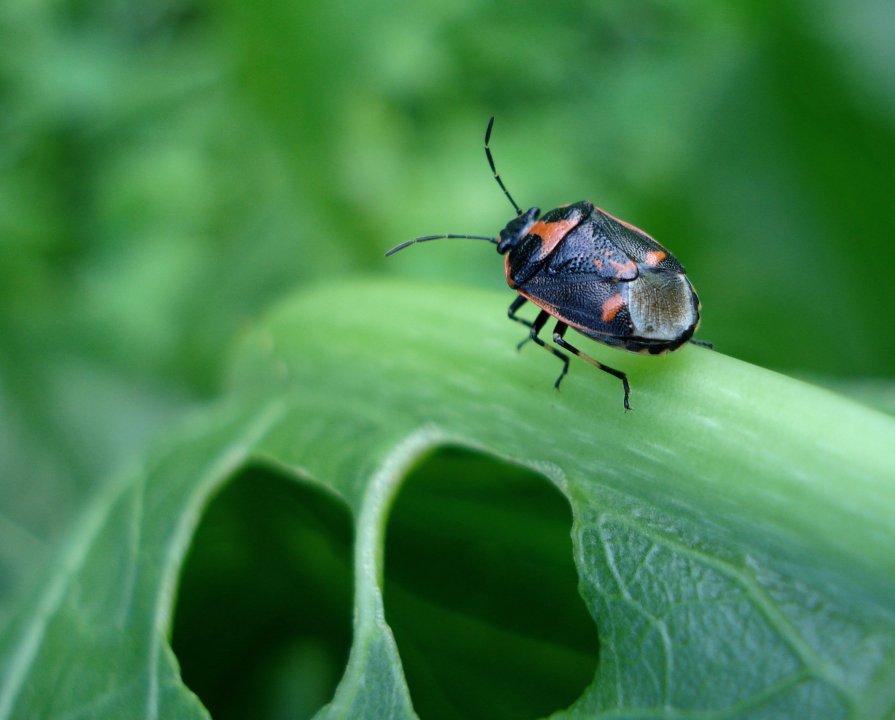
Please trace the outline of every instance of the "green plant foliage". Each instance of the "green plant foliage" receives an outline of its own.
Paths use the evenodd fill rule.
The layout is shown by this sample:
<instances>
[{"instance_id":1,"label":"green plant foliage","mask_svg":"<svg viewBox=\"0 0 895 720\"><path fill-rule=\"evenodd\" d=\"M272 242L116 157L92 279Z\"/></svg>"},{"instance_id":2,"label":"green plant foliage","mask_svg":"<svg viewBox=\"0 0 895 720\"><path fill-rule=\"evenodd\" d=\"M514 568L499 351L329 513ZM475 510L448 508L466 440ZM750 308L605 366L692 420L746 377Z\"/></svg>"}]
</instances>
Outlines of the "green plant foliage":
<instances>
[{"instance_id":1,"label":"green plant foliage","mask_svg":"<svg viewBox=\"0 0 895 720\"><path fill-rule=\"evenodd\" d=\"M444 243L386 261L381 253L399 242L427 232L495 233L512 212L491 178L480 147L487 117L497 115L492 145L500 171L518 202L547 208L585 198L651 232L684 263L704 302L703 333L727 355L821 385L895 415L895 301L889 270L895 209L890 197L895 138L894 5L888 0L785 0L731 4L700 0L513 1L360 2L145 0L0 2L0 634L15 633L13 612L57 575L47 563L64 555L111 478L143 465L153 437L193 410L221 400L232 348L273 304L294 291L372 274L506 292L498 259L481 244ZM449 349L473 342L503 348L497 337L471 337L463 328L407 326ZM786 434L800 448L811 442L809 419L794 416ZM727 436L749 443L733 413L719 419ZM504 395L541 391L526 372ZM284 655L307 658L320 648L283 645ZM275 523L257 549L282 540ZM416 401L424 406L439 399L424 387ZM774 404L754 411L774 423ZM258 559L258 578L276 572ZM206 557L201 533L193 556ZM321 531L314 542L340 544ZM189 434L170 441L185 449ZM325 367L316 382L332 382ZM392 323L413 323L403 312Z\"/></svg>"},{"instance_id":2,"label":"green plant foliage","mask_svg":"<svg viewBox=\"0 0 895 720\"><path fill-rule=\"evenodd\" d=\"M445 445L469 448L532 469L558 487L572 509L571 538L581 597L599 633L597 674L563 717L888 717L895 706L895 556L891 551L895 528L893 419L828 392L693 346L664 359L610 354L632 379L634 412L623 413L618 383L576 362L560 394L552 389L556 360L534 347L514 352L518 331L500 315L506 296L452 287L375 282L328 286L286 302L247 337L234 370L227 400L183 426L147 463L104 489L71 535L45 586L9 629L3 642L0 718L100 717L201 718L206 714L179 679L177 664L168 645L178 574L204 508L247 465L264 466L330 494L350 510L354 537L353 641L347 668L322 718L413 718L412 699L382 597L388 517L407 473L434 449ZM491 581L498 585L517 559L509 546Z\"/></svg>"}]
</instances>

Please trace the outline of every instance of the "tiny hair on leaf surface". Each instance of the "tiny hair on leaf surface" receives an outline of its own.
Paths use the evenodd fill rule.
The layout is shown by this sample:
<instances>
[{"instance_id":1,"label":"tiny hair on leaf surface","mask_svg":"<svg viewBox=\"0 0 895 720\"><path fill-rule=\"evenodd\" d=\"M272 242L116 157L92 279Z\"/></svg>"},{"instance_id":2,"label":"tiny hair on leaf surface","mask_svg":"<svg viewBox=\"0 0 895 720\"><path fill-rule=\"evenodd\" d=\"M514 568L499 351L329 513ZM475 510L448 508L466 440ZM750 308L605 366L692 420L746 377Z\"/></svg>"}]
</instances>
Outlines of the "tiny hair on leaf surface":
<instances>
[{"instance_id":1,"label":"tiny hair on leaf surface","mask_svg":"<svg viewBox=\"0 0 895 720\"><path fill-rule=\"evenodd\" d=\"M0 718L207 718L200 700L183 683L169 642L179 575L205 508L231 479L255 464L330 494L348 508L353 526L353 641L344 675L318 718L414 718L414 703L382 596L389 514L410 471L440 447L462 448L535 471L562 492L571 507L571 544L581 598L596 628L596 674L569 708L556 707L552 717L887 718L895 709L895 419L827 391L695 346L658 359L592 347L629 375L636 412L623 413L615 384L575 358L560 393L553 389L553 358L529 348L516 352L519 326L506 320L507 294L399 281L357 281L304 292L280 304L246 336L236 357L226 398L180 426L138 467L102 488L65 543L41 587L0 636Z\"/></svg>"}]
</instances>

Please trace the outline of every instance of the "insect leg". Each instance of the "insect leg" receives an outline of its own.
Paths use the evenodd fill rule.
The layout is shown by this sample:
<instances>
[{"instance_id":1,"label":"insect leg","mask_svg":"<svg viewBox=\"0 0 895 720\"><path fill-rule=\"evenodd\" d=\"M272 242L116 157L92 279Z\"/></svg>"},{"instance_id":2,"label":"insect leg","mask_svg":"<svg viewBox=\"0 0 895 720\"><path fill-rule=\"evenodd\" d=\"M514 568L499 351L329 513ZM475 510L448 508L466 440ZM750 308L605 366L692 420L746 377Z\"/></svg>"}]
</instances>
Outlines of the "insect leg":
<instances>
[{"instance_id":1,"label":"insect leg","mask_svg":"<svg viewBox=\"0 0 895 720\"><path fill-rule=\"evenodd\" d=\"M507 312L509 319L520 323L530 328L532 327L532 323L526 319L518 317L516 313L528 300L523 296L519 295L509 307Z\"/></svg>"},{"instance_id":2,"label":"insect leg","mask_svg":"<svg viewBox=\"0 0 895 720\"><path fill-rule=\"evenodd\" d=\"M713 343L709 341L705 340L691 338L688 342L697 346L704 347L708 349L714 349Z\"/></svg>"},{"instance_id":3,"label":"insect leg","mask_svg":"<svg viewBox=\"0 0 895 720\"><path fill-rule=\"evenodd\" d=\"M627 377L625 373L605 365L601 363L574 347L564 339L564 335L569 326L562 322L557 322L553 334L553 341L560 346L599 369L612 375L618 378L622 381L624 390L624 404L625 410L631 410L629 403L630 388Z\"/></svg>"},{"instance_id":4,"label":"insect leg","mask_svg":"<svg viewBox=\"0 0 895 720\"><path fill-rule=\"evenodd\" d=\"M520 294L509 307L507 312L509 319L522 324L529 328L532 328L532 322L517 316L516 313L528 300ZM521 342L517 344L517 350L520 348L532 338L528 334Z\"/></svg>"},{"instance_id":5,"label":"insect leg","mask_svg":"<svg viewBox=\"0 0 895 720\"><path fill-rule=\"evenodd\" d=\"M546 344L538 335L551 316L545 311L541 311L535 320L530 326L530 331L529 338L537 344L558 358L563 361L563 368L559 376L553 386L558 390L561 381L568 371L569 363L569 357L558 350Z\"/></svg>"}]
</instances>

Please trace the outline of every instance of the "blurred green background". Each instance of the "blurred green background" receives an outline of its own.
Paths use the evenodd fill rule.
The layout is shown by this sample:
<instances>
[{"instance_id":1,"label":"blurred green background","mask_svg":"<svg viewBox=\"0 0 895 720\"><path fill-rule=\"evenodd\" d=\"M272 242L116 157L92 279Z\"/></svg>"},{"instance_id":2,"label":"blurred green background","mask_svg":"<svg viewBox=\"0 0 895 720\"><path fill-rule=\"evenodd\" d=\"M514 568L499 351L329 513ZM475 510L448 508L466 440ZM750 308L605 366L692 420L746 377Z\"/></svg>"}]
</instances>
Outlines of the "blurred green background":
<instances>
[{"instance_id":1,"label":"blurred green background","mask_svg":"<svg viewBox=\"0 0 895 720\"><path fill-rule=\"evenodd\" d=\"M487 118L497 115L492 144L499 169L520 205L546 208L586 198L649 231L685 264L704 304L703 335L722 352L765 366L851 388L862 378L875 378L874 392L892 392L895 298L891 276L895 161L895 8L889 0L785 0L733 3L673 0L438 2L123 0L38 0L0 4L0 528L0 624L92 489L177 414L220 394L230 347L276 298L303 286L383 273L506 290L500 259L485 244L444 242L384 260L383 250L415 235L442 232L496 233L513 213L488 173L481 146Z\"/></svg>"}]
</instances>

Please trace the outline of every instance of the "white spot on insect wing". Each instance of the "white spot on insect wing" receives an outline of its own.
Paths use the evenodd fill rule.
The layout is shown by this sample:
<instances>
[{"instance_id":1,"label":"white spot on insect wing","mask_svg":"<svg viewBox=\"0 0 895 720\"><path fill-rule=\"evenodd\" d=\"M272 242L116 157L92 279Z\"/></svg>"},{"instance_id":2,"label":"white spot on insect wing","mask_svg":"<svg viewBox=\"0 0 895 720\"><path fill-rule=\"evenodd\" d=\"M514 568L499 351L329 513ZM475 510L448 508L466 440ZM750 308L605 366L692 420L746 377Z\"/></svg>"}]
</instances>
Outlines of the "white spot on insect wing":
<instances>
[{"instance_id":1,"label":"white spot on insect wing","mask_svg":"<svg viewBox=\"0 0 895 720\"><path fill-rule=\"evenodd\" d=\"M696 323L697 318L692 299L692 290L689 283L682 274L658 270L643 272L634 281L624 284L626 299L635 334L643 338L668 341L675 340Z\"/></svg>"}]
</instances>

